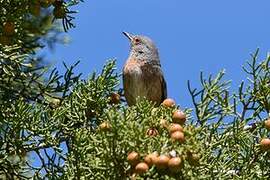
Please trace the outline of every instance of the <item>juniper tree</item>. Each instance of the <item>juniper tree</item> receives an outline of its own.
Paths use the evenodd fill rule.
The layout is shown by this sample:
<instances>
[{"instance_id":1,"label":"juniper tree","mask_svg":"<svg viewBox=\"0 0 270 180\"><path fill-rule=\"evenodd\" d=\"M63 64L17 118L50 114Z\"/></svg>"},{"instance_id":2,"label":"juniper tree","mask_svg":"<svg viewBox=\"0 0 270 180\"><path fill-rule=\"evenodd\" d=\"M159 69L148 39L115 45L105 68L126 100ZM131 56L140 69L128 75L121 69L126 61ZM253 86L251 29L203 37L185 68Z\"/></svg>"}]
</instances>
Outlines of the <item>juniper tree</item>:
<instances>
[{"instance_id":1,"label":"juniper tree","mask_svg":"<svg viewBox=\"0 0 270 180\"><path fill-rule=\"evenodd\" d=\"M52 46L59 38L59 28L56 24L58 18L65 32L73 26L73 12L68 9L78 1L31 0L2 1L0 5L1 34L0 38L0 179L136 179L266 179L270 177L269 160L270 156L268 138L270 102L270 56L258 61L258 50L253 53L250 60L243 66L243 73L247 74L247 79L240 84L235 93L231 87L230 81L223 80L226 71L222 71L215 76L206 77L203 73L199 74L201 87L194 88L189 81L186 88L190 93L193 107L185 108L175 103L172 99L168 99L157 107L142 97L135 106L128 107L122 97L122 92L119 83L121 76L116 68L116 60L108 60L101 71L93 72L86 80L73 73L77 63L69 67L64 64L66 71L61 75L56 69L52 69L35 53L40 49L46 46Z\"/></svg>"}]
</instances>

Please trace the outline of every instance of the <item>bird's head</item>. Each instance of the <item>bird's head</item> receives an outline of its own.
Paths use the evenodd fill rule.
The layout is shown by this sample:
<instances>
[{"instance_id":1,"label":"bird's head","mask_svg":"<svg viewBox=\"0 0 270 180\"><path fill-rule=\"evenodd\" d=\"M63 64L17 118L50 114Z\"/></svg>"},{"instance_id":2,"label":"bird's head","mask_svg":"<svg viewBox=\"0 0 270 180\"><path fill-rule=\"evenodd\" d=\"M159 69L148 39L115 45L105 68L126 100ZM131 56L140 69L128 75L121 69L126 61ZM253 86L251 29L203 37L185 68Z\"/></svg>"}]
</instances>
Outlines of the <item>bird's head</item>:
<instances>
[{"instance_id":1,"label":"bird's head","mask_svg":"<svg viewBox=\"0 0 270 180\"><path fill-rule=\"evenodd\" d=\"M141 58L145 60L157 59L158 61L158 51L155 45L151 39L145 36L139 35L133 35L129 33L125 32L122 33L129 39L131 46L131 56L135 56L136 58L141 59Z\"/></svg>"}]
</instances>

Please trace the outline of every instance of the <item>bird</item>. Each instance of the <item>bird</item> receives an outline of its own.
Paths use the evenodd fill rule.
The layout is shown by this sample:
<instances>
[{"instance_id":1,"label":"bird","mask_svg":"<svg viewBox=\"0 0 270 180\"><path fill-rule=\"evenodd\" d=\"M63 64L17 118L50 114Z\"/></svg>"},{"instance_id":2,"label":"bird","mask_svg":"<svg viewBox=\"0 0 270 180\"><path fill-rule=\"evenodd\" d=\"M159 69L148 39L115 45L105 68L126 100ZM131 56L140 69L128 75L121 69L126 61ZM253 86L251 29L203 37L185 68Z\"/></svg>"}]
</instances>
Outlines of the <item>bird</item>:
<instances>
[{"instance_id":1,"label":"bird","mask_svg":"<svg viewBox=\"0 0 270 180\"><path fill-rule=\"evenodd\" d=\"M145 98L150 101L154 102L156 106L160 105L163 100L167 98L167 88L163 73L161 67L158 50L153 41L149 37L141 35L134 35L127 32L123 32L130 42L130 50L129 55L126 61L122 70L124 95L128 105L131 106L136 104L137 97Z\"/></svg>"}]
</instances>

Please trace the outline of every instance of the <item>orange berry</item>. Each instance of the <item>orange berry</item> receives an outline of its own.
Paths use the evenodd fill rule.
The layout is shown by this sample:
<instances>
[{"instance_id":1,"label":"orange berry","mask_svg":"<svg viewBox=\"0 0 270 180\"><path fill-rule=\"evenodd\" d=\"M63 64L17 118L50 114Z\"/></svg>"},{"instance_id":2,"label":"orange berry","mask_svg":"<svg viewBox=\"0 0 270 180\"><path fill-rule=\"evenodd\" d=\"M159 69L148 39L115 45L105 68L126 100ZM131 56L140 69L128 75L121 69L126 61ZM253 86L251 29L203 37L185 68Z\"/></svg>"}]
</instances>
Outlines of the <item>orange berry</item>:
<instances>
[{"instance_id":1,"label":"orange berry","mask_svg":"<svg viewBox=\"0 0 270 180\"><path fill-rule=\"evenodd\" d=\"M191 154L193 155L186 157L188 158L187 161L188 161L190 165L195 166L199 164L200 156L197 154Z\"/></svg>"},{"instance_id":2,"label":"orange berry","mask_svg":"<svg viewBox=\"0 0 270 180\"><path fill-rule=\"evenodd\" d=\"M171 134L171 139L174 139L172 140L177 141L181 143L184 143L185 140L184 133L180 131L176 131Z\"/></svg>"},{"instance_id":3,"label":"orange berry","mask_svg":"<svg viewBox=\"0 0 270 180\"><path fill-rule=\"evenodd\" d=\"M170 159L170 157L166 155L160 155L158 158L156 164L155 162L156 167L160 169L164 169L168 167L168 163Z\"/></svg>"},{"instance_id":4,"label":"orange berry","mask_svg":"<svg viewBox=\"0 0 270 180\"><path fill-rule=\"evenodd\" d=\"M173 158L172 158L168 161L168 165L169 169L173 172L177 172L182 168L183 162L181 158L179 157L175 157Z\"/></svg>"},{"instance_id":5,"label":"orange berry","mask_svg":"<svg viewBox=\"0 0 270 180\"><path fill-rule=\"evenodd\" d=\"M158 158L158 154L156 153L150 153L152 154L148 154L144 159L144 160L148 165L150 167L157 162Z\"/></svg>"},{"instance_id":6,"label":"orange berry","mask_svg":"<svg viewBox=\"0 0 270 180\"><path fill-rule=\"evenodd\" d=\"M190 165L195 166L199 164L199 162L200 158L201 158L199 154L192 153L191 151L187 151L187 161L188 161Z\"/></svg>"},{"instance_id":7,"label":"orange berry","mask_svg":"<svg viewBox=\"0 0 270 180\"><path fill-rule=\"evenodd\" d=\"M270 139L267 138L263 138L260 143L261 149L265 151L266 151L270 150Z\"/></svg>"},{"instance_id":8,"label":"orange berry","mask_svg":"<svg viewBox=\"0 0 270 180\"><path fill-rule=\"evenodd\" d=\"M268 118L264 123L265 128L268 130L270 130L270 118Z\"/></svg>"},{"instance_id":9,"label":"orange berry","mask_svg":"<svg viewBox=\"0 0 270 180\"><path fill-rule=\"evenodd\" d=\"M175 106L176 104L174 100L170 98L166 98L168 99L165 99L162 103L163 106L168 107L170 108Z\"/></svg>"},{"instance_id":10,"label":"orange berry","mask_svg":"<svg viewBox=\"0 0 270 180\"><path fill-rule=\"evenodd\" d=\"M140 156L139 153L138 153L134 151L130 153L129 152L127 159L129 163L133 166L137 165L138 164L140 160Z\"/></svg>"},{"instance_id":11,"label":"orange berry","mask_svg":"<svg viewBox=\"0 0 270 180\"><path fill-rule=\"evenodd\" d=\"M111 104L119 104L120 102L120 95L118 93L114 93L114 91L110 96L110 100Z\"/></svg>"},{"instance_id":12,"label":"orange berry","mask_svg":"<svg viewBox=\"0 0 270 180\"><path fill-rule=\"evenodd\" d=\"M171 134L177 131L183 132L184 130L182 126L178 124L174 123L170 125L169 130L170 134Z\"/></svg>"},{"instance_id":13,"label":"orange berry","mask_svg":"<svg viewBox=\"0 0 270 180\"><path fill-rule=\"evenodd\" d=\"M109 122L104 122L99 125L99 126L102 131L107 131L111 130L111 126Z\"/></svg>"},{"instance_id":14,"label":"orange berry","mask_svg":"<svg viewBox=\"0 0 270 180\"><path fill-rule=\"evenodd\" d=\"M177 110L173 113L173 117L172 118L174 123L178 123L182 125L185 123L186 119L186 115L183 111L179 110Z\"/></svg>"},{"instance_id":15,"label":"orange berry","mask_svg":"<svg viewBox=\"0 0 270 180\"><path fill-rule=\"evenodd\" d=\"M15 31L15 24L12 22L5 22L3 26L3 34L7 36L11 36L14 35Z\"/></svg>"},{"instance_id":16,"label":"orange berry","mask_svg":"<svg viewBox=\"0 0 270 180\"><path fill-rule=\"evenodd\" d=\"M155 128L149 128L146 133L148 136L153 136L151 137L156 136L159 134L157 129Z\"/></svg>"},{"instance_id":17,"label":"orange berry","mask_svg":"<svg viewBox=\"0 0 270 180\"><path fill-rule=\"evenodd\" d=\"M137 174L141 174L145 173L149 170L149 166L144 162L140 162L142 163L138 163L135 168Z\"/></svg>"}]
</instances>

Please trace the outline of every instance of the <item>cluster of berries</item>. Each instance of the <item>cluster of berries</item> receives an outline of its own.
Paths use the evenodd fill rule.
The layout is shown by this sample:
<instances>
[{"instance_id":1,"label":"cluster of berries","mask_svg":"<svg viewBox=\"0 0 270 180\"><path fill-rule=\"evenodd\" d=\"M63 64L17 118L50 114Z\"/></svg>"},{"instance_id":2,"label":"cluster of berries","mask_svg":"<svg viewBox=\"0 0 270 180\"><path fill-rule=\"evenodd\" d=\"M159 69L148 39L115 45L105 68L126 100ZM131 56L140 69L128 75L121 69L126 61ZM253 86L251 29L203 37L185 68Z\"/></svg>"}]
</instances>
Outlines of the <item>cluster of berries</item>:
<instances>
[{"instance_id":1,"label":"cluster of berries","mask_svg":"<svg viewBox=\"0 0 270 180\"><path fill-rule=\"evenodd\" d=\"M40 17L42 7L43 8L50 8L52 5L53 7L53 11L52 11L54 19L61 19L65 18L68 11L66 5L65 7L64 1L60 0L35 0L35 1L27 6L28 13L35 17ZM3 26L0 29L0 39L0 44L5 45L11 45L13 41L14 37L18 31L19 27L18 27L20 23L18 23L14 20L10 19L3 22Z\"/></svg>"}]
</instances>

